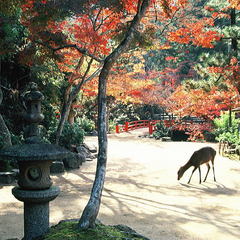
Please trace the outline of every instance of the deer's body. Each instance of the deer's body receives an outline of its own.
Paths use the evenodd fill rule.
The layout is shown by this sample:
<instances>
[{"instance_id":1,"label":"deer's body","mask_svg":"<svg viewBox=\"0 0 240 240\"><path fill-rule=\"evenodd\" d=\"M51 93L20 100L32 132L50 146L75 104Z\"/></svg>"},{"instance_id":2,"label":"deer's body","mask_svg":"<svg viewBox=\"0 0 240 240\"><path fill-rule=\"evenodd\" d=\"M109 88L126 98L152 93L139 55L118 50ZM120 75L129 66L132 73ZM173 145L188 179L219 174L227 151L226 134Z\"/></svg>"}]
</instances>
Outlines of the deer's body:
<instances>
[{"instance_id":1,"label":"deer's body","mask_svg":"<svg viewBox=\"0 0 240 240\"><path fill-rule=\"evenodd\" d=\"M193 166L194 168L191 175L189 180L188 183L190 183L192 176L196 169L199 169L199 183L201 183L201 172L200 165L202 164L206 164L208 168L207 173L205 177L204 182L206 181L210 169L210 165L209 162L211 162L213 171L214 181L216 181L215 175L214 164L214 160L216 153L216 151L211 147L204 147L194 152L189 160L184 166L180 167L179 171L178 172L178 181L182 177L186 170Z\"/></svg>"}]
</instances>

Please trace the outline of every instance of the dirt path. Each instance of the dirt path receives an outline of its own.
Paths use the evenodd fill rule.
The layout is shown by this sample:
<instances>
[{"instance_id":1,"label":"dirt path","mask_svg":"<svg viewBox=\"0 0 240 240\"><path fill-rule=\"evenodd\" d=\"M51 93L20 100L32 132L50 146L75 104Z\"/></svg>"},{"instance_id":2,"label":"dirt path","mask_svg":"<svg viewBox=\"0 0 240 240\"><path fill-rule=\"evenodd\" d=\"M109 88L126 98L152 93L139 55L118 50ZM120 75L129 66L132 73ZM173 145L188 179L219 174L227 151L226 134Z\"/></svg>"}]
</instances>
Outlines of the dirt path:
<instances>
[{"instance_id":1,"label":"dirt path","mask_svg":"<svg viewBox=\"0 0 240 240\"><path fill-rule=\"evenodd\" d=\"M198 184L198 171L193 176L191 185L186 184L192 170L187 171L183 178L178 183L176 173L179 167L187 161L193 152L203 146L209 145L217 148L216 144L180 142L160 142L152 139L138 138L135 134L125 134L117 137L113 135L109 137L108 166L106 180L99 217L102 222L108 224L125 224L133 228L140 233L153 240L240 240L240 162L232 161L220 156L216 156L215 165L217 183L213 181L212 170L209 174L207 182L203 184ZM60 186L62 191L59 197L51 203L51 223L54 224L63 219L79 217L88 199L96 167L96 161L84 163L81 169L53 176L54 183ZM22 203L18 202L11 194L12 186L0 187L0 240L22 236L23 222L23 216ZM96 142L96 138L90 136L85 142ZM202 166L202 176L205 176L206 167Z\"/></svg>"}]
</instances>

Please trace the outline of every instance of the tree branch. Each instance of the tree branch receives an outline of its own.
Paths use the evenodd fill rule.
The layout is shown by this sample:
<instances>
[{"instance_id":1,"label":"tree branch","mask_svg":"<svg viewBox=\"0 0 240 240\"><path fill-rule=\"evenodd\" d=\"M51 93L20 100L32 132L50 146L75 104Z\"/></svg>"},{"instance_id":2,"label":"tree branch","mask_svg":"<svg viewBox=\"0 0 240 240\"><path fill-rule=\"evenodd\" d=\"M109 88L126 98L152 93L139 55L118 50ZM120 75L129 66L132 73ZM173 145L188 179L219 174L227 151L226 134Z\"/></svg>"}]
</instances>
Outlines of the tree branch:
<instances>
[{"instance_id":1,"label":"tree branch","mask_svg":"<svg viewBox=\"0 0 240 240\"><path fill-rule=\"evenodd\" d=\"M61 50L65 48L73 48L75 49L80 53L90 57L96 61L100 63L101 63L105 60L99 58L94 55L90 53L85 49L80 47L75 44L68 44L60 46L56 48L49 47L54 51L58 51Z\"/></svg>"},{"instance_id":2,"label":"tree branch","mask_svg":"<svg viewBox=\"0 0 240 240\"><path fill-rule=\"evenodd\" d=\"M89 52L88 50L80 47L76 44L67 44L57 47L53 47L46 43L41 42L39 41L35 41L36 43L46 47L55 52L56 51L57 51L67 48L73 48L77 50L78 52L91 58L100 63L103 63L104 59L101 59L90 53Z\"/></svg>"}]
</instances>

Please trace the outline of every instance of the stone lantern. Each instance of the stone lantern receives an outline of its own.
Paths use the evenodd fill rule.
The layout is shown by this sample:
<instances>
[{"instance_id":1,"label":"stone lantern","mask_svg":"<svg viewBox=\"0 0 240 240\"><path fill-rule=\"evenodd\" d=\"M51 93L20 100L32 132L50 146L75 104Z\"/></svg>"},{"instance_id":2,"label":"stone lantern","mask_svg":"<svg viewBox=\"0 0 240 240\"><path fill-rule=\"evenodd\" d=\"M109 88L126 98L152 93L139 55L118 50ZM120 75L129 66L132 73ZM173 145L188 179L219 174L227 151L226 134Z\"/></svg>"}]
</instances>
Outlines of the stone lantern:
<instances>
[{"instance_id":1,"label":"stone lantern","mask_svg":"<svg viewBox=\"0 0 240 240\"><path fill-rule=\"evenodd\" d=\"M39 136L39 131L38 124L42 121L44 117L41 112L41 102L44 98L41 92L39 92L35 83L30 83L29 91L25 92L23 99L26 110L25 120L27 121L27 126L24 130L25 143L21 145L15 145L4 149L0 151L0 157L7 159L17 160L19 167L19 172L18 187L14 187L12 191L13 195L20 201L24 202L24 240L30 240L40 236L47 232L49 228L49 202L57 197L60 192L59 186L52 186L52 182L50 176L50 166L53 161L66 157L70 152L65 149L52 144L44 143Z\"/></svg>"}]
</instances>

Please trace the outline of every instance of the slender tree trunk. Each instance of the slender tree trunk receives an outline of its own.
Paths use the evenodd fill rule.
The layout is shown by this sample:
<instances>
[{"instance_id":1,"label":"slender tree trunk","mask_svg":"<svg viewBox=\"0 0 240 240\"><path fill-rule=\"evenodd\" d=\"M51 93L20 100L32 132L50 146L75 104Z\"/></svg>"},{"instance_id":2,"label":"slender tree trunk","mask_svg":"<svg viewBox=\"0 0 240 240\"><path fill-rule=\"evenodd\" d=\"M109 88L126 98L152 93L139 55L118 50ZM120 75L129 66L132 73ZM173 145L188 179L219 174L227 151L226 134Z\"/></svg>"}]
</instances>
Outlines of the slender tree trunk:
<instances>
[{"instance_id":1,"label":"slender tree trunk","mask_svg":"<svg viewBox=\"0 0 240 240\"><path fill-rule=\"evenodd\" d=\"M81 89L82 85L88 81L89 81L95 77L99 73L99 69L94 72L90 77L86 78L87 75L90 69L91 63L92 65L92 60L91 60L85 73L83 77L81 82L73 88L74 87L69 88L69 91L67 88L65 95L65 101L64 101L61 113L61 115L57 130L56 135L56 144L60 143L59 142L59 140L63 130L64 124L67 121L71 107L72 104Z\"/></svg>"},{"instance_id":2,"label":"slender tree trunk","mask_svg":"<svg viewBox=\"0 0 240 240\"><path fill-rule=\"evenodd\" d=\"M71 95L69 95L67 101L64 101L61 113L61 115L57 130L56 135L56 144L59 144L60 137L62 133L64 125L64 124L68 118L73 99L72 99Z\"/></svg>"},{"instance_id":3,"label":"slender tree trunk","mask_svg":"<svg viewBox=\"0 0 240 240\"><path fill-rule=\"evenodd\" d=\"M4 142L3 147L7 147L12 145L10 132L9 131L5 123L3 118L2 117L0 113L0 135L4 140Z\"/></svg>"},{"instance_id":4,"label":"slender tree trunk","mask_svg":"<svg viewBox=\"0 0 240 240\"><path fill-rule=\"evenodd\" d=\"M231 130L232 124L232 108L230 108L229 111L229 123L228 121L229 130Z\"/></svg>"},{"instance_id":5,"label":"slender tree trunk","mask_svg":"<svg viewBox=\"0 0 240 240\"><path fill-rule=\"evenodd\" d=\"M237 57L237 53L238 47L237 37L233 38L231 40L231 47L233 52L232 54ZM231 27L237 26L236 25L236 11L233 7L231 10L230 16L231 22Z\"/></svg>"},{"instance_id":6,"label":"slender tree trunk","mask_svg":"<svg viewBox=\"0 0 240 240\"><path fill-rule=\"evenodd\" d=\"M237 37L233 37L232 39L231 37L231 47L230 60L233 56L237 58L238 58L238 39ZM234 8L232 8L230 13L231 27L237 26L236 25L236 17L237 19L236 9ZM236 71L233 73L234 79L234 81L236 85L238 91L240 94L240 83L237 76L240 74Z\"/></svg>"},{"instance_id":7,"label":"slender tree trunk","mask_svg":"<svg viewBox=\"0 0 240 240\"><path fill-rule=\"evenodd\" d=\"M72 83L71 83L74 77L74 74L72 73L69 80L70 80L70 84L65 91L64 96L63 106L62 107L60 120L57 128L56 135L56 144L58 144L63 130L64 124L68 118L69 114L73 99L74 96L72 96L72 87L73 89ZM78 62L78 63L75 70L78 71L79 71L84 61L84 56L82 55Z\"/></svg>"},{"instance_id":8,"label":"slender tree trunk","mask_svg":"<svg viewBox=\"0 0 240 240\"><path fill-rule=\"evenodd\" d=\"M9 131L1 114L0 115L0 136L1 136L3 141L4 141L3 147L7 147L12 145L10 132ZM3 94L1 88L0 89L0 105L2 102L3 98Z\"/></svg>"},{"instance_id":9,"label":"slender tree trunk","mask_svg":"<svg viewBox=\"0 0 240 240\"><path fill-rule=\"evenodd\" d=\"M138 10L126 34L124 39L114 51L105 59L104 64L99 77L98 94L98 141L99 149L98 156L96 173L95 178L92 189L90 198L85 208L79 221L78 226L80 229L84 229L95 226L95 221L97 217L100 208L102 192L104 184L106 171L107 155L107 140L106 117L106 89L108 76L111 69L113 65L116 61L119 56L128 48L134 36L134 32L136 28L137 28L149 5L150 0L139 0Z\"/></svg>"}]
</instances>

